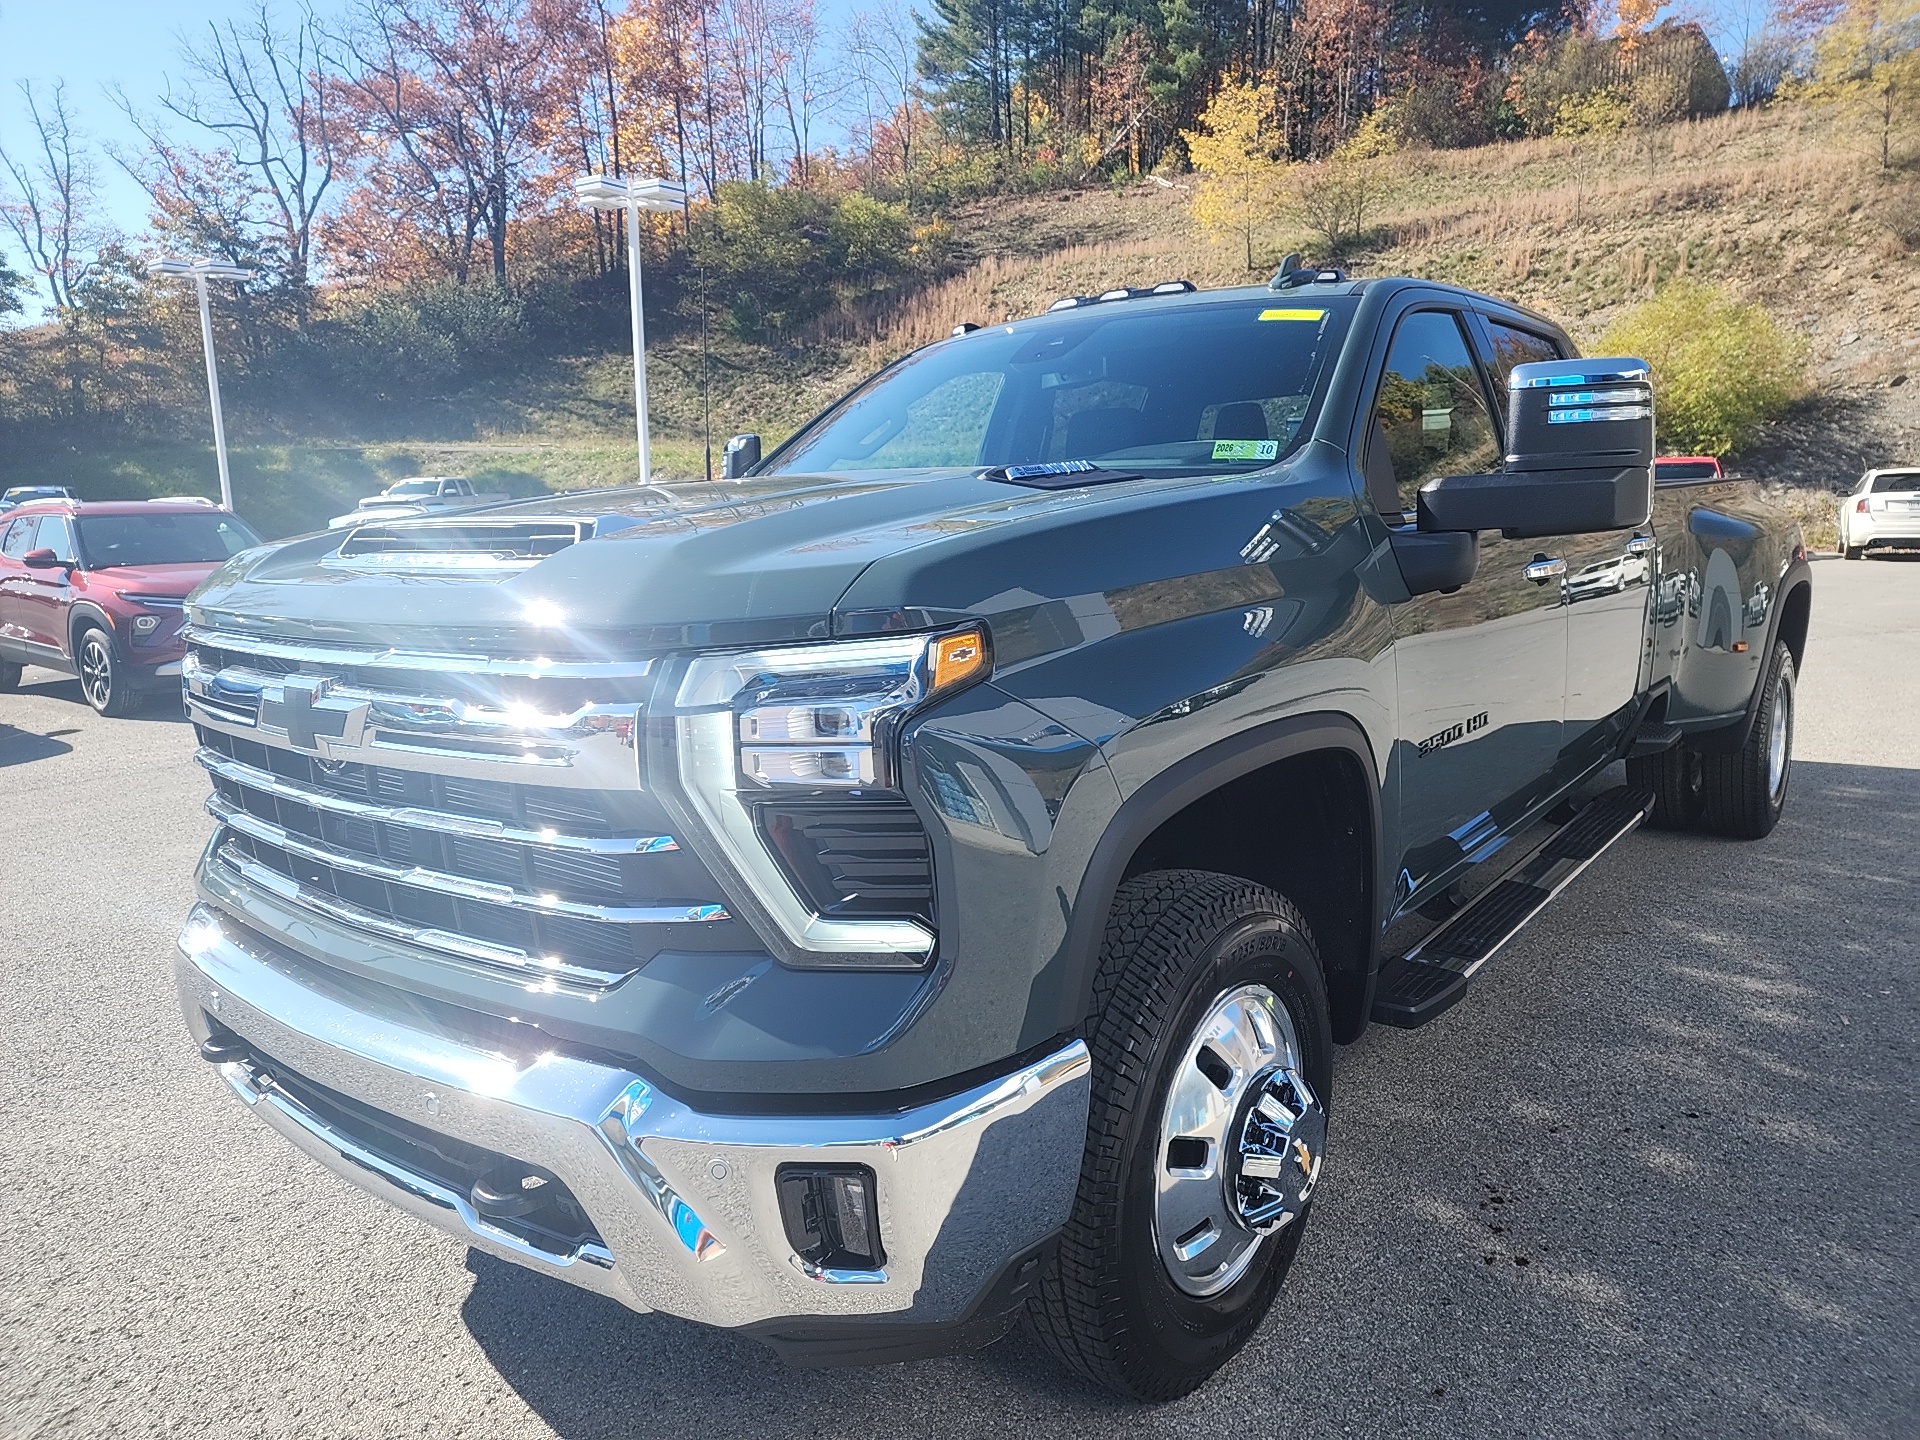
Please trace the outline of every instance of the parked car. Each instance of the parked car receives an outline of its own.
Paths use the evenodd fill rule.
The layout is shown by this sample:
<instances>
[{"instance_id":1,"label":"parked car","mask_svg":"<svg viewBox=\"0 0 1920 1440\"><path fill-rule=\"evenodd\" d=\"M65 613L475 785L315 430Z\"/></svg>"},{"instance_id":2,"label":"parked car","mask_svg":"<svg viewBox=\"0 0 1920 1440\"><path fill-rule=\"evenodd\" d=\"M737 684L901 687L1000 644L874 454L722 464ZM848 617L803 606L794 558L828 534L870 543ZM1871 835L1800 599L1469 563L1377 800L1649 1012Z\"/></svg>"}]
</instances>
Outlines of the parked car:
<instances>
[{"instance_id":1,"label":"parked car","mask_svg":"<svg viewBox=\"0 0 1920 1440\"><path fill-rule=\"evenodd\" d=\"M1920 547L1920 467L1901 467L1869 470L1841 502L1838 513L1837 550L1845 559L1857 560L1874 547Z\"/></svg>"},{"instance_id":2,"label":"parked car","mask_svg":"<svg viewBox=\"0 0 1920 1440\"><path fill-rule=\"evenodd\" d=\"M17 688L24 665L36 665L78 676L86 702L105 716L130 714L145 693L158 689L177 691L185 645L181 634L186 596L220 565L261 540L239 517L202 501L90 502L33 500L0 517L0 692Z\"/></svg>"},{"instance_id":3,"label":"parked car","mask_svg":"<svg viewBox=\"0 0 1920 1440\"><path fill-rule=\"evenodd\" d=\"M1662 456L1655 459L1655 478L1657 483L1685 481L1707 483L1715 482L1726 478L1720 460L1712 456Z\"/></svg>"},{"instance_id":4,"label":"parked car","mask_svg":"<svg viewBox=\"0 0 1920 1440\"><path fill-rule=\"evenodd\" d=\"M36 486L30 485L10 487L0 493L0 513L5 513L31 500L42 499L75 499L72 491L65 487L48 485Z\"/></svg>"},{"instance_id":5,"label":"parked car","mask_svg":"<svg viewBox=\"0 0 1920 1440\"><path fill-rule=\"evenodd\" d=\"M1797 526L1745 483L1653 483L1653 396L1643 361L1580 358L1561 328L1532 311L1440 284L1288 270L1268 289L1124 288L930 345L875 376L763 459L755 436L728 443L727 480L577 493L441 520L300 538L238 559L195 594L185 682L216 823L176 965L187 1028L249 1111L324 1165L479 1250L635 1306L741 1330L808 1364L901 1359L995 1339L1023 1311L1051 1353L1092 1380L1149 1401L1189 1392L1247 1343L1274 1301L1323 1185L1333 1050L1370 1024L1429 1024L1582 869L1640 822L1758 839L1785 806L1811 576ZM1625 557L1603 591L1572 604L1562 580ZM1650 920L1607 919L1624 964ZM1489 880L1466 906L1436 904L1469 876ZM1443 1142L1472 1154L1471 1123L1456 1119Z\"/></svg>"},{"instance_id":6,"label":"parked car","mask_svg":"<svg viewBox=\"0 0 1920 1440\"><path fill-rule=\"evenodd\" d=\"M374 521L431 513L443 513L509 500L507 492L479 492L471 480L461 477L414 477L394 483L376 495L362 498L354 511L329 520L329 528L342 528Z\"/></svg>"}]
</instances>

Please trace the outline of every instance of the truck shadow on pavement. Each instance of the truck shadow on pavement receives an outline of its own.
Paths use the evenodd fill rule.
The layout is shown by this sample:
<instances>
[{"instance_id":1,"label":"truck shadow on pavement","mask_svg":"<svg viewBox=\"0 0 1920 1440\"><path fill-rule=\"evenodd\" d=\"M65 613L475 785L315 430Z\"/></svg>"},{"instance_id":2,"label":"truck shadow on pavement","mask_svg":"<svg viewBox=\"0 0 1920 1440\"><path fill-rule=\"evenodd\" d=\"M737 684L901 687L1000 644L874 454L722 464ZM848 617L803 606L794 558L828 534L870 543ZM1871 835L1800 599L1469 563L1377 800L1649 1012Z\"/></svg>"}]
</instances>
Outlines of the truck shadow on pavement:
<instances>
[{"instance_id":1,"label":"truck shadow on pavement","mask_svg":"<svg viewBox=\"0 0 1920 1440\"><path fill-rule=\"evenodd\" d=\"M1333 1171L1275 1314L1242 1357L1186 1401L1134 1407L1065 1376L1021 1332L977 1354L866 1370L795 1371L750 1340L620 1306L476 1253L463 1321L504 1380L561 1437L1029 1433L1039 1424L1079 1435L1312 1434L1340 1428L1425 1433L1906 1433L1919 1407L1908 1339L1920 1325L1914 1286L1912 1104L1920 1014L1920 770L1798 762L1787 816L1770 839L1753 844L1645 831L1629 838L1493 962L1460 1007L1418 1033L1376 1028L1336 1057Z\"/></svg>"},{"instance_id":2,"label":"truck shadow on pavement","mask_svg":"<svg viewBox=\"0 0 1920 1440\"><path fill-rule=\"evenodd\" d=\"M75 710L74 728L92 721L108 725L158 723L187 724L185 708L176 691L159 688L146 697L130 715L109 720L95 715L82 693L78 679L43 670L30 670L28 674L42 677L36 682L23 682L13 694L17 697L39 697L72 705Z\"/></svg>"},{"instance_id":3,"label":"truck shadow on pavement","mask_svg":"<svg viewBox=\"0 0 1920 1440\"><path fill-rule=\"evenodd\" d=\"M0 769L71 753L73 747L58 737L75 731L55 731L44 734L23 730L5 723L0 723Z\"/></svg>"}]
</instances>

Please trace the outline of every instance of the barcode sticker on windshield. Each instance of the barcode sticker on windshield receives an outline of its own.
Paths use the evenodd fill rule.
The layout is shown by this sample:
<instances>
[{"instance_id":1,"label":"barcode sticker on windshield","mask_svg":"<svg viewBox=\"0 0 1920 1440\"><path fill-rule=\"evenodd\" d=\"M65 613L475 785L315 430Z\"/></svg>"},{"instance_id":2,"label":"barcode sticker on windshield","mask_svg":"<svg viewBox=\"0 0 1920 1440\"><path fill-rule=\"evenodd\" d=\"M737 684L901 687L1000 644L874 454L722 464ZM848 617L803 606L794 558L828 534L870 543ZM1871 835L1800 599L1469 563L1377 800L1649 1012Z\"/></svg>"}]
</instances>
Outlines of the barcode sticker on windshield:
<instances>
[{"instance_id":1,"label":"barcode sticker on windshield","mask_svg":"<svg viewBox=\"0 0 1920 1440\"><path fill-rule=\"evenodd\" d=\"M1278 457L1279 443L1273 440L1215 440L1213 444L1212 459L1242 461L1271 460Z\"/></svg>"}]
</instances>

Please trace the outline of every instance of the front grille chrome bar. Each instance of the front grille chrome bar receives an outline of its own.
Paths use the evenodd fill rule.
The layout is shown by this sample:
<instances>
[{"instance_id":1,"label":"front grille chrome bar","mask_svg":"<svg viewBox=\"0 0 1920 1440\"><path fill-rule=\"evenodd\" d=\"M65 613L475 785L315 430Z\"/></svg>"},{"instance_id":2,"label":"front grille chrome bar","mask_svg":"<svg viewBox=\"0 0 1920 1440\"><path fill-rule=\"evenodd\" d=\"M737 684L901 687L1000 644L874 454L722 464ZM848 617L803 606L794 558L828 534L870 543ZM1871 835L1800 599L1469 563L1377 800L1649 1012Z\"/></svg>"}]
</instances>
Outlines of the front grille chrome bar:
<instances>
[{"instance_id":1,"label":"front grille chrome bar","mask_svg":"<svg viewBox=\"0 0 1920 1440\"><path fill-rule=\"evenodd\" d=\"M420 927L398 921L303 884L247 856L228 843L216 846L212 859L246 883L280 899L359 930L432 951L486 968L541 982L604 990L624 980L631 971L612 971L571 963L552 956L537 956L517 947L489 942L434 927Z\"/></svg>"},{"instance_id":2,"label":"front grille chrome bar","mask_svg":"<svg viewBox=\"0 0 1920 1440\"><path fill-rule=\"evenodd\" d=\"M259 792L332 814L468 838L488 839L548 849L604 856L644 855L678 851L679 845L672 836L593 837L519 827L495 820L417 807L394 807L365 802L299 784L202 747L196 751L195 760L212 774Z\"/></svg>"},{"instance_id":3,"label":"front grille chrome bar","mask_svg":"<svg viewBox=\"0 0 1920 1440\"><path fill-rule=\"evenodd\" d=\"M495 678L639 680L650 674L652 661L645 659L609 661L556 661L543 657L503 658L467 653L438 654L275 640L237 632L190 626L182 633L189 644L297 663L304 666L428 672Z\"/></svg>"},{"instance_id":4,"label":"front grille chrome bar","mask_svg":"<svg viewBox=\"0 0 1920 1440\"><path fill-rule=\"evenodd\" d=\"M636 738L640 711L636 704L586 704L562 714L543 714L529 706L484 706L459 699L365 688L324 677L267 674L233 664L215 671L191 651L182 665L185 696L191 717L214 730L283 747L332 763L359 762L473 779L518 780L574 789L629 790L640 788Z\"/></svg>"},{"instance_id":5,"label":"front grille chrome bar","mask_svg":"<svg viewBox=\"0 0 1920 1440\"><path fill-rule=\"evenodd\" d=\"M310 861L376 880L543 915L617 924L713 923L731 918L725 906L717 903L611 906L561 900L556 896L527 894L510 886L439 871L395 865L318 844L279 825L259 819L216 794L208 797L206 808L217 821L235 831Z\"/></svg>"}]
</instances>

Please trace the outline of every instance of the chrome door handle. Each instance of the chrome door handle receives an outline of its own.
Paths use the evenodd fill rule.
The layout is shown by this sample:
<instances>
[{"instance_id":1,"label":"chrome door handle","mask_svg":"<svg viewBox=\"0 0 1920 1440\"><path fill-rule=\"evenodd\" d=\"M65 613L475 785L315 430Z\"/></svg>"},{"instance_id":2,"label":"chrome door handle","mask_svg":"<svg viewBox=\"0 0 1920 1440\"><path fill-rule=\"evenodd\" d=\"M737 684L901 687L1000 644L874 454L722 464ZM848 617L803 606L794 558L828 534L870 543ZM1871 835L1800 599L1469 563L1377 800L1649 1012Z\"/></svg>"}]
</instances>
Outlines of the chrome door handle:
<instances>
[{"instance_id":1,"label":"chrome door handle","mask_svg":"<svg viewBox=\"0 0 1920 1440\"><path fill-rule=\"evenodd\" d=\"M1652 537L1635 534L1626 543L1625 548L1626 554L1637 556L1652 553L1657 545Z\"/></svg>"},{"instance_id":2,"label":"chrome door handle","mask_svg":"<svg viewBox=\"0 0 1920 1440\"><path fill-rule=\"evenodd\" d=\"M1538 584L1542 584L1565 573L1568 564L1563 558L1539 556L1524 567L1524 574L1526 578Z\"/></svg>"}]
</instances>

